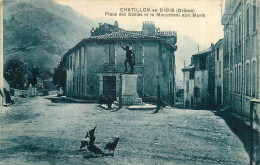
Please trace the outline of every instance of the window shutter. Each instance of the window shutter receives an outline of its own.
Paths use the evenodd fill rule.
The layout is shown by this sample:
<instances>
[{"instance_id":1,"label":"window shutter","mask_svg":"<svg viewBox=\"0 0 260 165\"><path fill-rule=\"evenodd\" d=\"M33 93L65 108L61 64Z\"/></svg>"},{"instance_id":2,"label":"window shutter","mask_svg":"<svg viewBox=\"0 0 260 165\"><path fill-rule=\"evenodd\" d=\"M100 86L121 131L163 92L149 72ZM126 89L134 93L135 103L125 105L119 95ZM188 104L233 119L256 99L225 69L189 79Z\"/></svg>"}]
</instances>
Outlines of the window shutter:
<instances>
[{"instance_id":1,"label":"window shutter","mask_svg":"<svg viewBox=\"0 0 260 165\"><path fill-rule=\"evenodd\" d=\"M133 53L135 53L135 64L138 65L137 61L138 57L138 45L133 45L131 50L132 50Z\"/></svg>"},{"instance_id":2,"label":"window shutter","mask_svg":"<svg viewBox=\"0 0 260 165\"><path fill-rule=\"evenodd\" d=\"M85 57L84 51L84 47L85 46L81 47L81 66L84 66L85 64L85 59L84 61Z\"/></svg>"},{"instance_id":3,"label":"window shutter","mask_svg":"<svg viewBox=\"0 0 260 165\"><path fill-rule=\"evenodd\" d=\"M111 65L115 65L115 45L114 44L110 44L109 47L110 47L109 52L109 64Z\"/></svg>"},{"instance_id":4,"label":"window shutter","mask_svg":"<svg viewBox=\"0 0 260 165\"><path fill-rule=\"evenodd\" d=\"M138 53L137 57L138 55L137 63L141 65L143 64L143 46L138 46Z\"/></svg>"},{"instance_id":5,"label":"window shutter","mask_svg":"<svg viewBox=\"0 0 260 165\"><path fill-rule=\"evenodd\" d=\"M76 68L76 53L74 53L72 54L73 60L73 70L77 69Z\"/></svg>"},{"instance_id":6,"label":"window shutter","mask_svg":"<svg viewBox=\"0 0 260 165\"><path fill-rule=\"evenodd\" d=\"M105 46L104 59L103 57L104 61L104 64L108 64L109 62L109 46L107 43Z\"/></svg>"}]
</instances>

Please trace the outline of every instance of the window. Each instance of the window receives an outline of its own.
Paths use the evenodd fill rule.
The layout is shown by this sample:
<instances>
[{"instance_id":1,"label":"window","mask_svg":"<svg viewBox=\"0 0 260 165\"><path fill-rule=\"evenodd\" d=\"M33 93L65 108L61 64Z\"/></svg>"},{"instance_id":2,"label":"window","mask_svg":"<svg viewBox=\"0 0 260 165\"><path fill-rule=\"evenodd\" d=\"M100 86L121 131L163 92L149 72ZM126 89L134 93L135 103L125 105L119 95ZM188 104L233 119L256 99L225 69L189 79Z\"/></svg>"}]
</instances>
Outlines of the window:
<instances>
[{"instance_id":1,"label":"window","mask_svg":"<svg viewBox=\"0 0 260 165\"><path fill-rule=\"evenodd\" d=\"M73 58L73 70L77 69L76 68L76 53L74 53L72 54Z\"/></svg>"},{"instance_id":2,"label":"window","mask_svg":"<svg viewBox=\"0 0 260 165\"><path fill-rule=\"evenodd\" d=\"M168 89L168 93L171 94L173 93L172 86L172 81L169 81L168 85L169 85Z\"/></svg>"},{"instance_id":3,"label":"window","mask_svg":"<svg viewBox=\"0 0 260 165\"><path fill-rule=\"evenodd\" d=\"M73 90L73 85L71 80L70 82L70 95L71 95L73 91L72 88Z\"/></svg>"},{"instance_id":4,"label":"window","mask_svg":"<svg viewBox=\"0 0 260 165\"><path fill-rule=\"evenodd\" d=\"M249 7L247 5L247 9L246 13L247 11L246 17L247 15L246 22L247 36L248 38L249 34L249 25L250 21L249 23L250 19L249 20L250 16L249 13L250 15L249 11Z\"/></svg>"},{"instance_id":5,"label":"window","mask_svg":"<svg viewBox=\"0 0 260 165\"><path fill-rule=\"evenodd\" d=\"M82 59L81 48L79 48L78 53L79 54L78 61L78 67L80 67L82 62L81 59Z\"/></svg>"},{"instance_id":6,"label":"window","mask_svg":"<svg viewBox=\"0 0 260 165\"><path fill-rule=\"evenodd\" d=\"M81 57L80 62L81 60L81 66L85 66L85 58L84 51L84 47L81 47Z\"/></svg>"},{"instance_id":7,"label":"window","mask_svg":"<svg viewBox=\"0 0 260 165\"><path fill-rule=\"evenodd\" d=\"M251 74L252 80L252 97L256 97L256 82L257 84L256 79L257 76L256 71L256 61L253 61L252 66L252 76Z\"/></svg>"},{"instance_id":8,"label":"window","mask_svg":"<svg viewBox=\"0 0 260 165\"><path fill-rule=\"evenodd\" d=\"M194 79L195 71L193 70L191 70L189 74L189 79Z\"/></svg>"},{"instance_id":9,"label":"window","mask_svg":"<svg viewBox=\"0 0 260 165\"><path fill-rule=\"evenodd\" d=\"M234 70L235 71L234 75L234 79L235 85L234 83L235 87L234 86L235 90L234 88L236 94L237 90L237 67L235 67Z\"/></svg>"},{"instance_id":10,"label":"window","mask_svg":"<svg viewBox=\"0 0 260 165\"><path fill-rule=\"evenodd\" d=\"M115 45L113 44L109 44L105 45L105 59L104 57L105 62L104 63L108 65L115 65Z\"/></svg>"},{"instance_id":11,"label":"window","mask_svg":"<svg viewBox=\"0 0 260 165\"><path fill-rule=\"evenodd\" d=\"M217 60L219 60L219 48L217 48Z\"/></svg>"},{"instance_id":12,"label":"window","mask_svg":"<svg viewBox=\"0 0 260 165\"><path fill-rule=\"evenodd\" d=\"M77 90L77 96L79 93L79 77L77 75L77 88L76 86Z\"/></svg>"},{"instance_id":13,"label":"window","mask_svg":"<svg viewBox=\"0 0 260 165\"><path fill-rule=\"evenodd\" d=\"M115 45L110 44L109 47L109 64L111 65L115 65Z\"/></svg>"},{"instance_id":14,"label":"window","mask_svg":"<svg viewBox=\"0 0 260 165\"><path fill-rule=\"evenodd\" d=\"M169 67L171 72L172 71L174 70L174 57L171 57L170 60L170 64L169 62L170 65Z\"/></svg>"},{"instance_id":15,"label":"window","mask_svg":"<svg viewBox=\"0 0 260 165\"><path fill-rule=\"evenodd\" d=\"M226 51L228 54L229 46L229 34L227 32L226 43Z\"/></svg>"},{"instance_id":16,"label":"window","mask_svg":"<svg viewBox=\"0 0 260 165\"><path fill-rule=\"evenodd\" d=\"M133 51L135 54L135 61L136 65L143 65L143 61L144 51L144 47L139 45L138 45L134 47L133 46Z\"/></svg>"},{"instance_id":17,"label":"window","mask_svg":"<svg viewBox=\"0 0 260 165\"><path fill-rule=\"evenodd\" d=\"M186 81L186 91L188 94L189 90L189 81Z\"/></svg>"},{"instance_id":18,"label":"window","mask_svg":"<svg viewBox=\"0 0 260 165\"><path fill-rule=\"evenodd\" d=\"M87 67L87 45L85 45L84 50L84 67Z\"/></svg>"},{"instance_id":19,"label":"window","mask_svg":"<svg viewBox=\"0 0 260 165\"><path fill-rule=\"evenodd\" d=\"M80 64L80 51L78 49L76 53L77 55L77 63L76 67L79 68Z\"/></svg>"},{"instance_id":20,"label":"window","mask_svg":"<svg viewBox=\"0 0 260 165\"><path fill-rule=\"evenodd\" d=\"M233 91L232 84L233 86L232 82L233 84L232 75L232 71L230 74L229 80L230 78L229 90L232 92Z\"/></svg>"},{"instance_id":21,"label":"window","mask_svg":"<svg viewBox=\"0 0 260 165\"><path fill-rule=\"evenodd\" d=\"M166 66L167 66L166 63L166 59L163 59L162 62L163 73L163 77L167 76L166 75L166 69L167 71Z\"/></svg>"},{"instance_id":22,"label":"window","mask_svg":"<svg viewBox=\"0 0 260 165\"><path fill-rule=\"evenodd\" d=\"M241 73L241 65L239 65L239 69L238 73L239 71L238 76L238 93L242 92L241 91L241 76L242 78Z\"/></svg>"},{"instance_id":23,"label":"window","mask_svg":"<svg viewBox=\"0 0 260 165\"><path fill-rule=\"evenodd\" d=\"M70 55L69 58L69 69L72 69L72 55Z\"/></svg>"},{"instance_id":24,"label":"window","mask_svg":"<svg viewBox=\"0 0 260 165\"><path fill-rule=\"evenodd\" d=\"M232 44L233 40L233 31L231 29L230 36L230 41L229 39L230 45L230 49L232 52L233 46L233 42Z\"/></svg>"},{"instance_id":25,"label":"window","mask_svg":"<svg viewBox=\"0 0 260 165\"><path fill-rule=\"evenodd\" d=\"M256 31L256 1L254 1L253 4L253 31Z\"/></svg>"},{"instance_id":26,"label":"window","mask_svg":"<svg viewBox=\"0 0 260 165\"><path fill-rule=\"evenodd\" d=\"M250 70L249 63L247 63L246 66L246 76L245 74L246 78L246 95L249 96L250 94Z\"/></svg>"},{"instance_id":27,"label":"window","mask_svg":"<svg viewBox=\"0 0 260 165\"><path fill-rule=\"evenodd\" d=\"M221 67L222 69L221 65L221 61L219 61L219 78L221 78Z\"/></svg>"},{"instance_id":28,"label":"window","mask_svg":"<svg viewBox=\"0 0 260 165\"><path fill-rule=\"evenodd\" d=\"M238 87L238 82L239 84L238 80L239 82L238 75L238 67L236 67L236 90L237 94L239 89Z\"/></svg>"},{"instance_id":29,"label":"window","mask_svg":"<svg viewBox=\"0 0 260 165\"><path fill-rule=\"evenodd\" d=\"M237 21L235 24L235 34L234 32L235 38L235 47L237 44L237 34L238 36L237 29Z\"/></svg>"},{"instance_id":30,"label":"window","mask_svg":"<svg viewBox=\"0 0 260 165\"><path fill-rule=\"evenodd\" d=\"M73 76L73 93L75 93L75 76Z\"/></svg>"},{"instance_id":31,"label":"window","mask_svg":"<svg viewBox=\"0 0 260 165\"><path fill-rule=\"evenodd\" d=\"M206 68L206 56L201 56L200 59L200 70L205 70Z\"/></svg>"},{"instance_id":32,"label":"window","mask_svg":"<svg viewBox=\"0 0 260 165\"><path fill-rule=\"evenodd\" d=\"M239 16L239 43L241 43L242 39L242 29L241 26L242 28L241 16Z\"/></svg>"},{"instance_id":33,"label":"window","mask_svg":"<svg viewBox=\"0 0 260 165\"><path fill-rule=\"evenodd\" d=\"M81 95L84 95L84 76L82 74L81 79Z\"/></svg>"}]
</instances>

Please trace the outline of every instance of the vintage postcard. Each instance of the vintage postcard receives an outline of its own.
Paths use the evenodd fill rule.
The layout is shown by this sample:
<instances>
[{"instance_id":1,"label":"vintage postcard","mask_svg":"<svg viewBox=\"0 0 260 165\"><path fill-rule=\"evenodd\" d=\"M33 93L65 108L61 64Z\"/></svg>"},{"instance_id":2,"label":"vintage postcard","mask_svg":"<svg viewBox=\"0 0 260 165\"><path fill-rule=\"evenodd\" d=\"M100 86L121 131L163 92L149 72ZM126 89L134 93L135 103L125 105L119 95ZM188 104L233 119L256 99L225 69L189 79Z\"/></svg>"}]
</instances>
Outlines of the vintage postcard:
<instances>
[{"instance_id":1,"label":"vintage postcard","mask_svg":"<svg viewBox=\"0 0 260 165\"><path fill-rule=\"evenodd\" d=\"M260 19L259 0L97 0L1 0L0 5L1 36L0 67L0 164L9 165L76 164L130 164L139 165L143 164L204 165L222 164L229 165L260 165L259 149L260 81L260 43L259 39Z\"/></svg>"}]
</instances>

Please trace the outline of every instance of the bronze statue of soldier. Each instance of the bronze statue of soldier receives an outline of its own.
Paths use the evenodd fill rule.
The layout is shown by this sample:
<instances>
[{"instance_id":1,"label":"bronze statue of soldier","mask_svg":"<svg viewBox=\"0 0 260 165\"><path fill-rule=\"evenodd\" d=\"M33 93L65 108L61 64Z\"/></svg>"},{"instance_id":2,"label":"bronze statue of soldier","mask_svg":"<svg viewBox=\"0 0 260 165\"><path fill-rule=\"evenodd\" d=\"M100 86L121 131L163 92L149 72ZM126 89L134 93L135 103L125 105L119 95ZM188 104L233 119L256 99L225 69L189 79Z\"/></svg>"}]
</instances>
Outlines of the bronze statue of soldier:
<instances>
[{"instance_id":1,"label":"bronze statue of soldier","mask_svg":"<svg viewBox=\"0 0 260 165\"><path fill-rule=\"evenodd\" d=\"M126 60L124 61L125 69L124 73L134 74L135 57L135 53L131 50L130 50L128 45L124 47L125 46L122 46L121 42L120 45L122 48L122 49L126 51ZM130 66L130 72L128 72L127 67L127 62Z\"/></svg>"}]
</instances>

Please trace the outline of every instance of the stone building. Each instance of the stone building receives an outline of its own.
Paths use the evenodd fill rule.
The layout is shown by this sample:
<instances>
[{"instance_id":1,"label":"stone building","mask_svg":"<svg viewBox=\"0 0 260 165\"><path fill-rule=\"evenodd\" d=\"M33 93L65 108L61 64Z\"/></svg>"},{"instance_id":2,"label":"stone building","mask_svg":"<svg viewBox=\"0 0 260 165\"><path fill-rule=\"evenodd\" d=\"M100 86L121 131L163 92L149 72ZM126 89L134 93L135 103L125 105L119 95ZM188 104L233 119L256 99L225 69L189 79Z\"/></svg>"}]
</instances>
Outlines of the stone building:
<instances>
[{"instance_id":1,"label":"stone building","mask_svg":"<svg viewBox=\"0 0 260 165\"><path fill-rule=\"evenodd\" d=\"M214 102L217 108L221 108L223 105L223 39L221 39L214 45L214 49L215 61L215 91Z\"/></svg>"},{"instance_id":2,"label":"stone building","mask_svg":"<svg viewBox=\"0 0 260 165\"><path fill-rule=\"evenodd\" d=\"M194 109L205 109L214 107L214 102L215 80L215 76L214 49L214 45L212 44L213 45L209 48L205 50L192 55L191 62L191 64L182 69L183 73L184 99L184 106L185 108Z\"/></svg>"},{"instance_id":3,"label":"stone building","mask_svg":"<svg viewBox=\"0 0 260 165\"><path fill-rule=\"evenodd\" d=\"M115 21L114 25L109 24L105 23L104 24L100 23L99 22L99 27L95 29L93 27L91 30L91 36L98 36L112 33L113 32L117 32L124 29L119 28L118 23L119 22Z\"/></svg>"},{"instance_id":4,"label":"stone building","mask_svg":"<svg viewBox=\"0 0 260 165\"><path fill-rule=\"evenodd\" d=\"M259 99L260 93L260 83L259 78L260 74L259 67L259 43L260 45L259 38L259 0L226 0L225 7L225 12L222 18L222 23L224 26L224 53L223 70L224 74L223 81L224 89L223 94L224 106L231 107L233 111L244 116L249 117L250 111L250 100L255 99Z\"/></svg>"},{"instance_id":5,"label":"stone building","mask_svg":"<svg viewBox=\"0 0 260 165\"><path fill-rule=\"evenodd\" d=\"M120 43L125 46L129 45L132 50L135 54L135 74L138 75L137 84L137 91L139 96L156 96L157 88L156 89L158 82L161 86L161 95L163 100L173 105L175 84L175 57L174 52L176 51L177 33L173 31L161 32L155 28L155 24L152 22L143 22L143 26L142 31L131 31L121 30L102 35L96 35L96 31L92 31L92 37L84 39L67 52L64 56L66 60L66 95L69 97L73 97L85 99L98 99L101 94L106 95L111 95L114 100L119 96L120 77L124 71L124 63L126 56L125 51L121 48Z\"/></svg>"}]
</instances>

